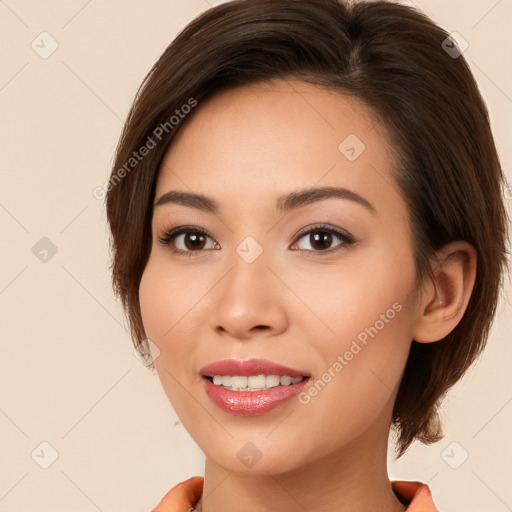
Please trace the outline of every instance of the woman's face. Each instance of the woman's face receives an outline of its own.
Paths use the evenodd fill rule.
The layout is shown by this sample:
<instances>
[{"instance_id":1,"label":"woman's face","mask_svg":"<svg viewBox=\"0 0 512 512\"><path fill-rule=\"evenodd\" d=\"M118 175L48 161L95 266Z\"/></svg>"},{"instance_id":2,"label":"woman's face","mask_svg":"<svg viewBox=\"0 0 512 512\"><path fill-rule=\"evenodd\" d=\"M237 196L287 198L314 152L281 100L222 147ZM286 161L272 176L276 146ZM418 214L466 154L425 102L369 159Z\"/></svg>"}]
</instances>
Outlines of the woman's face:
<instances>
[{"instance_id":1,"label":"woman's face","mask_svg":"<svg viewBox=\"0 0 512 512\"><path fill-rule=\"evenodd\" d=\"M418 293L408 212L391 174L393 163L387 134L368 108L355 99L298 81L282 81L224 91L198 106L176 136L166 156L158 178L152 223L153 247L140 284L140 303L146 335L161 351L154 362L165 391L181 422L211 461L233 472L279 473L300 467L335 452L361 454L387 442L393 403L411 343ZM206 365L229 359L240 361L260 359L295 370L281 370L263 365L205 369ZM255 389L280 384L263 391L233 391L221 386L229 383L229 376L242 377L231 382ZM181 226L187 228L165 243L166 231ZM207 202L188 196L166 195L171 191L206 196ZM307 189L319 192L301 195ZM294 384L302 376L310 377Z\"/></svg>"}]
</instances>

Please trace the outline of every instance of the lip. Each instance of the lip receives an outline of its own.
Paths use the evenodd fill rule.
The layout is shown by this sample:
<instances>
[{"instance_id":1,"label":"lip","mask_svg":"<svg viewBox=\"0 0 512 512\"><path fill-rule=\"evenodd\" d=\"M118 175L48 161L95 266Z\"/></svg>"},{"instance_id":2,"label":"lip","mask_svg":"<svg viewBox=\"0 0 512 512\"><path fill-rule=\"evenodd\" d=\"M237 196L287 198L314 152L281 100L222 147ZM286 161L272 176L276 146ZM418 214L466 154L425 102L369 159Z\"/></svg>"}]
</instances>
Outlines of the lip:
<instances>
[{"instance_id":1,"label":"lip","mask_svg":"<svg viewBox=\"0 0 512 512\"><path fill-rule=\"evenodd\" d=\"M293 378L302 377L311 377L309 373L297 370L263 359L235 360L237 359L224 359L210 364L200 369L199 373L203 376L213 377L215 375L248 376L253 376L262 374L269 375L289 376Z\"/></svg>"},{"instance_id":2,"label":"lip","mask_svg":"<svg viewBox=\"0 0 512 512\"><path fill-rule=\"evenodd\" d=\"M232 359L227 359L207 365L200 370L205 391L209 398L223 411L240 416L251 416L264 414L283 404L300 393L310 379L310 374L262 359L252 359L244 361ZM216 375L247 376L261 375L259 374L270 375L289 376L293 378L300 377L306 377L303 381L286 386L277 386L265 390L253 391L233 391L213 384L208 377Z\"/></svg>"}]
</instances>

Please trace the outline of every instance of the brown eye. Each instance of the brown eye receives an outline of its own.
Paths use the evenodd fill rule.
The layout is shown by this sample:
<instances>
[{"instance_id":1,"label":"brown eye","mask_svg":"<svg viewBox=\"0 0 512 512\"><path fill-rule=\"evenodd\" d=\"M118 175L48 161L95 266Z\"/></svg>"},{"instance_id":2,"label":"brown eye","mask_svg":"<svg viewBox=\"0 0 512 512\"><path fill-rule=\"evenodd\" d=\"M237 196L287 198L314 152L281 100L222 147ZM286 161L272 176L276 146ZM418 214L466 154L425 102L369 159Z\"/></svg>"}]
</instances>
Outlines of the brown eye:
<instances>
[{"instance_id":1,"label":"brown eye","mask_svg":"<svg viewBox=\"0 0 512 512\"><path fill-rule=\"evenodd\" d=\"M310 243L313 248L318 250L322 250L329 249L333 238L332 234L324 231L320 231L309 235L310 239Z\"/></svg>"},{"instance_id":2,"label":"brown eye","mask_svg":"<svg viewBox=\"0 0 512 512\"><path fill-rule=\"evenodd\" d=\"M183 240L184 246L189 250L198 250L202 249L205 244L206 237L202 234L190 233L185 233Z\"/></svg>"},{"instance_id":3,"label":"brown eye","mask_svg":"<svg viewBox=\"0 0 512 512\"><path fill-rule=\"evenodd\" d=\"M185 253L200 252L206 249L216 249L218 245L213 240L207 232L201 229L186 227L179 227L164 233L164 235L157 240L160 245L166 246L170 244L173 246L173 251L179 253ZM207 244L211 241L209 245Z\"/></svg>"},{"instance_id":4,"label":"brown eye","mask_svg":"<svg viewBox=\"0 0 512 512\"><path fill-rule=\"evenodd\" d=\"M328 226L317 226L301 232L295 245L299 245L299 250L312 252L323 253L332 252L343 246L352 245L355 241L350 234L344 231ZM305 240L306 243L300 243L301 240Z\"/></svg>"}]
</instances>

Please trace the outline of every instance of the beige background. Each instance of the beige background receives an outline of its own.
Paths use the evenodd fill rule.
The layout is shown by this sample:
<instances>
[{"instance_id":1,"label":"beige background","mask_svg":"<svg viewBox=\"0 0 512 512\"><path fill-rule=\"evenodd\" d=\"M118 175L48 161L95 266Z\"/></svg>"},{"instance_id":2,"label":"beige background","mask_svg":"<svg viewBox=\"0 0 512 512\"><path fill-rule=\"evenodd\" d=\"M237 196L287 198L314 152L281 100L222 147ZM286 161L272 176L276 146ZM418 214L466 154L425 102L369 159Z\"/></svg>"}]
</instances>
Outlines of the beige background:
<instances>
[{"instance_id":1,"label":"beige background","mask_svg":"<svg viewBox=\"0 0 512 512\"><path fill-rule=\"evenodd\" d=\"M210 6L205 0L151 0L143 2L114 0L54 0L50 1L0 0L0 145L0 226L1 232L0 309L2 332L0 363L0 511L149 511L174 484L192 475L203 475L203 456L178 421L157 379L135 359L122 313L111 292L103 202L93 198L92 190L106 181L122 124L137 88L147 71L178 31L196 15ZM428 482L441 512L503 512L512 509L510 425L512 414L510 282L487 350L480 362L450 394L444 408L446 439L431 447L415 446L399 462L390 461L390 477ZM417 0L417 5L450 31L458 31L469 44L466 54L489 107L500 155L510 181L512 158L512 65L510 47L512 0ZM43 236L51 240L58 252L43 263L32 251ZM55 39L59 48L45 60L39 55L50 50ZM40 466L51 463L54 449L59 456L46 470Z\"/></svg>"}]
</instances>

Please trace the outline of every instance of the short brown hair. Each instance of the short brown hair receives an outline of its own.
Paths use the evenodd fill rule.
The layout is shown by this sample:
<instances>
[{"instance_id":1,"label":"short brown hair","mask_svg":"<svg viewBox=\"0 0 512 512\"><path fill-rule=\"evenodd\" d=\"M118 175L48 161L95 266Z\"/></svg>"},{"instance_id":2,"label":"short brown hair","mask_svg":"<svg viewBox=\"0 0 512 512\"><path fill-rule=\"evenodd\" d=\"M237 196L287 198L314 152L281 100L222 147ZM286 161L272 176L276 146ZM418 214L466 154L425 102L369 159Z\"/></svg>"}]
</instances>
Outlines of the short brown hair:
<instances>
[{"instance_id":1,"label":"short brown hair","mask_svg":"<svg viewBox=\"0 0 512 512\"><path fill-rule=\"evenodd\" d=\"M464 57L444 50L449 34L416 9L385 1L347 3L340 0L236 0L210 9L194 19L172 42L147 75L132 106L119 143L106 198L107 216L111 231L112 280L115 293L121 298L136 347L145 337L137 289L150 254L152 206L159 168L167 148L182 124L180 119L129 173L126 164L140 147L183 106L204 99L226 88L279 79L297 79L355 96L369 106L388 131L396 149L394 177L409 208L414 236L414 253L419 283L431 273L431 260L436 250L451 241L464 240L474 245L478 255L476 283L466 311L456 328L440 342L426 344L413 342L396 399L392 420L398 434L399 457L415 438L427 444L443 438L437 410L447 391L461 378L485 345L496 309L506 263L508 220L502 197L505 182L490 127L487 109Z\"/></svg>"}]
</instances>

